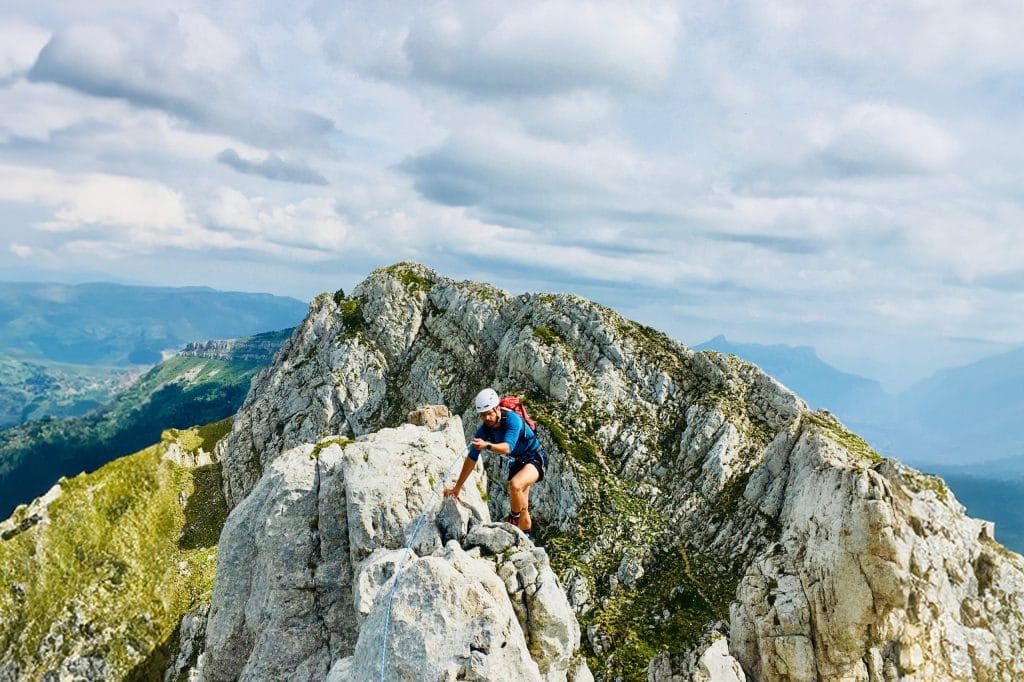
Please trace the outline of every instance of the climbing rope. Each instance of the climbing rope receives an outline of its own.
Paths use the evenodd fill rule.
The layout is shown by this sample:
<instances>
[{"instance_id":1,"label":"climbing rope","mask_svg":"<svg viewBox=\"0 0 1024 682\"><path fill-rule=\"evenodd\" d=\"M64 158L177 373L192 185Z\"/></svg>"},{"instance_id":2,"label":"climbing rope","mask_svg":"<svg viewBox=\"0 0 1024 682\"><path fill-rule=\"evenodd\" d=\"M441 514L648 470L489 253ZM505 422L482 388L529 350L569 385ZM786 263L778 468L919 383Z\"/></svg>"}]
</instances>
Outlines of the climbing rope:
<instances>
[{"instance_id":1,"label":"climbing rope","mask_svg":"<svg viewBox=\"0 0 1024 682\"><path fill-rule=\"evenodd\" d=\"M409 552L422 523L439 489L444 486L454 464L464 460L465 455L463 458L453 461L443 475L439 484L433 489L432 493L419 517L414 525L413 531L407 540L403 548L405 551L396 570L393 584L388 599L387 608L385 617L383 643L381 649L381 663L380 668L381 682L385 681L386 650L393 599L399 582L400 576ZM471 446L467 446L467 457Z\"/></svg>"}]
</instances>

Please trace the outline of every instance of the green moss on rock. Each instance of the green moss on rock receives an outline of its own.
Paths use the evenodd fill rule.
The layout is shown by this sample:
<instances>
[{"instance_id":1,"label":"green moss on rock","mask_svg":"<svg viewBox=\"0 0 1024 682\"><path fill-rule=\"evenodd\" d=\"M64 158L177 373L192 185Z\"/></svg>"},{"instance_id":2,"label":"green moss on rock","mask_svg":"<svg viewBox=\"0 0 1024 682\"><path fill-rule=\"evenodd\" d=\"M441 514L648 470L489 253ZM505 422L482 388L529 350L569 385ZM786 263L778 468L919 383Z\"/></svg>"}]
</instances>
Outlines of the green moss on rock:
<instances>
[{"instance_id":1,"label":"green moss on rock","mask_svg":"<svg viewBox=\"0 0 1024 682\"><path fill-rule=\"evenodd\" d=\"M560 338L555 333L545 326L540 326L533 329L533 336L545 345L552 346L560 344L561 342Z\"/></svg>"},{"instance_id":2,"label":"green moss on rock","mask_svg":"<svg viewBox=\"0 0 1024 682\"><path fill-rule=\"evenodd\" d=\"M362 312L362 308L358 299L351 297L342 299L338 304L344 329L343 339L348 339L357 336L362 335L365 329L366 325L365 319Z\"/></svg>"},{"instance_id":3,"label":"green moss on rock","mask_svg":"<svg viewBox=\"0 0 1024 682\"><path fill-rule=\"evenodd\" d=\"M588 425L577 420L575 421L584 428L574 428L572 434L563 426L563 419L559 417L560 408L555 402L542 400L544 398L535 392L531 392L523 399L523 403L531 415L539 425L545 428L559 451L577 462L588 464L598 464L600 460L599 448L588 434Z\"/></svg>"},{"instance_id":4,"label":"green moss on rock","mask_svg":"<svg viewBox=\"0 0 1024 682\"><path fill-rule=\"evenodd\" d=\"M614 651L610 657L588 655L588 662L592 670L603 674L604 679L647 681L646 667L652 658L661 653L684 654L698 643L706 625L711 622L726 620L740 577L739 569L726 558L697 552L681 544L665 543L647 563L647 569L633 590L621 589L590 617L583 617L584 627L594 624Z\"/></svg>"},{"instance_id":5,"label":"green moss on rock","mask_svg":"<svg viewBox=\"0 0 1024 682\"><path fill-rule=\"evenodd\" d=\"M907 470L904 475L904 479L911 489L918 493L927 490L933 491L938 499L944 502L947 501L948 489L943 479L937 476L926 474L911 470Z\"/></svg>"},{"instance_id":6,"label":"green moss on rock","mask_svg":"<svg viewBox=\"0 0 1024 682\"><path fill-rule=\"evenodd\" d=\"M183 429L177 429L173 428L164 430L161 435L161 442L166 444L175 443L188 453L195 454L201 450L212 452L217 442L230 432L233 421L232 416L206 425Z\"/></svg>"},{"instance_id":7,"label":"green moss on rock","mask_svg":"<svg viewBox=\"0 0 1024 682\"><path fill-rule=\"evenodd\" d=\"M416 263L408 262L402 262L380 269L376 272L386 273L400 282L407 292L424 296L434 284L433 280L427 276L431 271L426 267Z\"/></svg>"},{"instance_id":8,"label":"green moss on rock","mask_svg":"<svg viewBox=\"0 0 1024 682\"><path fill-rule=\"evenodd\" d=\"M828 438L868 464L875 464L881 462L885 459L873 449L860 437L845 428L840 421L828 412L819 411L806 416L807 420Z\"/></svg>"},{"instance_id":9,"label":"green moss on rock","mask_svg":"<svg viewBox=\"0 0 1024 682\"><path fill-rule=\"evenodd\" d=\"M310 454L310 458L319 458L320 453L325 449L335 445L344 448L355 441L343 437L339 437L322 441L316 444Z\"/></svg>"}]
</instances>

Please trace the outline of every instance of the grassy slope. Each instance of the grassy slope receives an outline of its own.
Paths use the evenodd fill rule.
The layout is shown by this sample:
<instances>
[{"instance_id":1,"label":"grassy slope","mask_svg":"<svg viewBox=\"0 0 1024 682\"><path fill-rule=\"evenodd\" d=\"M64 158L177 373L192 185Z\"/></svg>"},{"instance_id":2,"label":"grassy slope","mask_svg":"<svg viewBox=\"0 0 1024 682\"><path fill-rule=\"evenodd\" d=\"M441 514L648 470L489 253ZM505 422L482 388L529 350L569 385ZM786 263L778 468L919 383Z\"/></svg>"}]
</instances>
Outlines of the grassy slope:
<instances>
[{"instance_id":1,"label":"grassy slope","mask_svg":"<svg viewBox=\"0 0 1024 682\"><path fill-rule=\"evenodd\" d=\"M49 506L49 523L39 523L0 542L0 629L0 664L16 662L24 679L37 679L71 656L98 654L112 666L109 679L148 678L163 666L181 616L210 598L215 569L217 540L227 514L220 487L220 469L212 465L191 469L161 458L171 441L177 441L187 450L209 449L230 429L230 419L185 433L166 432L164 442L109 463L95 472L62 481L62 494ZM17 524L27 512L23 506L12 518Z\"/></svg>"}]
</instances>

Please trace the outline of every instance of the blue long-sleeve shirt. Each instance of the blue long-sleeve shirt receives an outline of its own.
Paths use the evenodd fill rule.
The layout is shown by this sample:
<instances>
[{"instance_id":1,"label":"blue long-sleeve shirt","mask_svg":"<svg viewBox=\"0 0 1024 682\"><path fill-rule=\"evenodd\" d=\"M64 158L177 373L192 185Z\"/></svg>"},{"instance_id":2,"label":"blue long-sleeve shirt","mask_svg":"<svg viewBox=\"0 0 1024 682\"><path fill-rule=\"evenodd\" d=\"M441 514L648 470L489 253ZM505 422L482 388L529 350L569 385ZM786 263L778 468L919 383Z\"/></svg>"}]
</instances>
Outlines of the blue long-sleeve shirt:
<instances>
[{"instance_id":1,"label":"blue long-sleeve shirt","mask_svg":"<svg viewBox=\"0 0 1024 682\"><path fill-rule=\"evenodd\" d=\"M502 408L501 412L503 417L497 426L492 429L482 422L476 432L474 437L483 439L493 444L503 442L508 444L511 458L522 459L541 448L540 442L536 435L523 418L513 411ZM470 446L469 458L476 462L481 451Z\"/></svg>"}]
</instances>

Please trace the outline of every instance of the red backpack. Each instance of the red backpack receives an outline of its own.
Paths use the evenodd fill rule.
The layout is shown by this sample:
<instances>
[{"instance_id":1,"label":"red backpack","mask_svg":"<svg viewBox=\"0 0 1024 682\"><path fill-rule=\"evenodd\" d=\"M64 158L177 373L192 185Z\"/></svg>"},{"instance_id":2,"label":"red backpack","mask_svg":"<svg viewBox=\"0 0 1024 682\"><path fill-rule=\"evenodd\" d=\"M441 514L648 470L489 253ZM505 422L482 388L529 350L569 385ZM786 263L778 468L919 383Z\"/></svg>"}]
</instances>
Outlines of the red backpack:
<instances>
[{"instance_id":1,"label":"red backpack","mask_svg":"<svg viewBox=\"0 0 1024 682\"><path fill-rule=\"evenodd\" d=\"M514 412L520 416L534 432L536 429L536 422L532 419L518 396L512 395L506 395L501 398L499 402L499 407L507 409Z\"/></svg>"}]
</instances>

